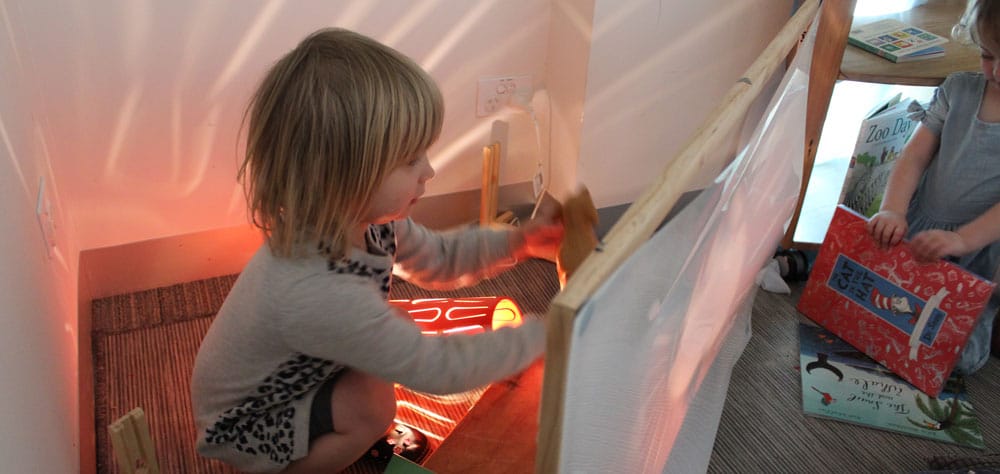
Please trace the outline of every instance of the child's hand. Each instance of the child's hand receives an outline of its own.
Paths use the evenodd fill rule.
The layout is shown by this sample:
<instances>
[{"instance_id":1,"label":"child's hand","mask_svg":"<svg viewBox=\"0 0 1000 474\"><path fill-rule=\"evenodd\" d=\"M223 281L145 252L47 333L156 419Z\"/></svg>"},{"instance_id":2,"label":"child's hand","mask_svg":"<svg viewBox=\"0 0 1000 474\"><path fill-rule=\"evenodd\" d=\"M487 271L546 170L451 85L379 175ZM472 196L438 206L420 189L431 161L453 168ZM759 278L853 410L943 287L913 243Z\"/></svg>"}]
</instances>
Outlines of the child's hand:
<instances>
[{"instance_id":1,"label":"child's hand","mask_svg":"<svg viewBox=\"0 0 1000 474\"><path fill-rule=\"evenodd\" d=\"M868 221L866 228L879 245L883 248L895 245L901 241L908 231L908 225L903 214L893 211L884 210L877 213Z\"/></svg>"},{"instance_id":2,"label":"child's hand","mask_svg":"<svg viewBox=\"0 0 1000 474\"><path fill-rule=\"evenodd\" d=\"M960 256L970 252L968 245L962 236L955 232L942 230L929 230L919 233L912 239L911 244L914 254L918 261L925 262L931 262L946 256Z\"/></svg>"},{"instance_id":3,"label":"child's hand","mask_svg":"<svg viewBox=\"0 0 1000 474\"><path fill-rule=\"evenodd\" d=\"M528 221L515 230L516 235L512 236L520 245L514 253L518 258L529 257L541 258L552 261L556 260L564 232L562 222L557 216L558 210L546 209L542 207L535 218Z\"/></svg>"}]
</instances>

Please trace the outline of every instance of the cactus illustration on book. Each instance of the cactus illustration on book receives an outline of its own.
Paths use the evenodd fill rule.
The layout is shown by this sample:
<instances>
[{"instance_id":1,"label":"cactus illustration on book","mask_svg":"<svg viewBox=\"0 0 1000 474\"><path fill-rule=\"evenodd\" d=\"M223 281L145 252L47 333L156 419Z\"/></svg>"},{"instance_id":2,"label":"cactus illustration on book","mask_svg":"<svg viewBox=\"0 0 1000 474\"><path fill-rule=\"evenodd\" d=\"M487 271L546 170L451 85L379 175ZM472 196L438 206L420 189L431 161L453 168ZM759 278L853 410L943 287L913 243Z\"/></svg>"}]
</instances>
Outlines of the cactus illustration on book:
<instances>
[{"instance_id":1,"label":"cactus illustration on book","mask_svg":"<svg viewBox=\"0 0 1000 474\"><path fill-rule=\"evenodd\" d=\"M980 449L985 449L983 436L972 405L967 396L963 377L951 376L936 399L927 395L826 329L804 321L799 323L800 371L803 411L806 415L845 422Z\"/></svg>"}]
</instances>

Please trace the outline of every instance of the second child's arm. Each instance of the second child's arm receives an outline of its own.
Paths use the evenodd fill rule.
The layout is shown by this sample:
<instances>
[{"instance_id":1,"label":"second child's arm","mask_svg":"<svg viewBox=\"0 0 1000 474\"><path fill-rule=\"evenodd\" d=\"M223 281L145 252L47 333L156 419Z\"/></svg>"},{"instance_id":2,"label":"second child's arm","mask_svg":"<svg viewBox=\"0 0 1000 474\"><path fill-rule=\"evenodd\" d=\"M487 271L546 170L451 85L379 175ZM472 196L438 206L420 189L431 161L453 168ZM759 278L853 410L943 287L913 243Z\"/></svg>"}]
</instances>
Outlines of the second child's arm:
<instances>
[{"instance_id":1,"label":"second child's arm","mask_svg":"<svg viewBox=\"0 0 1000 474\"><path fill-rule=\"evenodd\" d=\"M971 253L1000 239L1000 203L996 203L986 212L970 222L953 231L937 230L930 230L917 234L911 242L915 256L921 261L932 261L945 256L961 256Z\"/></svg>"},{"instance_id":2,"label":"second child's arm","mask_svg":"<svg viewBox=\"0 0 1000 474\"><path fill-rule=\"evenodd\" d=\"M923 125L918 125L913 135L895 164L889 178L879 212L872 217L867 225L867 229L879 244L884 247L897 244L904 238L908 230L906 215L909 204L924 172L932 160L938 148L940 137Z\"/></svg>"}]
</instances>

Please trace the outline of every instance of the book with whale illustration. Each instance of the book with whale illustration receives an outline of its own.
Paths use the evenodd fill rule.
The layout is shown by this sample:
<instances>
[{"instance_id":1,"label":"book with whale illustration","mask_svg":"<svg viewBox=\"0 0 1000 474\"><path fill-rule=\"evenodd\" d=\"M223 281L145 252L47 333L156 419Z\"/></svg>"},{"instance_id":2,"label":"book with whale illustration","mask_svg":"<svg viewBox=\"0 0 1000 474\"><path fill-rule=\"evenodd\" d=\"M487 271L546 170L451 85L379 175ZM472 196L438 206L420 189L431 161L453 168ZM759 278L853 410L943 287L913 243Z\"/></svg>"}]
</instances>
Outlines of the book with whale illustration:
<instances>
[{"instance_id":1,"label":"book with whale illustration","mask_svg":"<svg viewBox=\"0 0 1000 474\"><path fill-rule=\"evenodd\" d=\"M883 250L864 228L868 220L841 204L836 211L797 307L800 312L932 397L938 396L952 371L967 340L994 288L995 284L944 260L928 263L917 263L907 241Z\"/></svg>"},{"instance_id":2,"label":"book with whale illustration","mask_svg":"<svg viewBox=\"0 0 1000 474\"><path fill-rule=\"evenodd\" d=\"M800 360L803 411L806 415L831 419L985 450L982 433L972 405L966 394L963 380L957 377L950 378L937 398L928 396L825 329L802 321L799 326Z\"/></svg>"}]
</instances>

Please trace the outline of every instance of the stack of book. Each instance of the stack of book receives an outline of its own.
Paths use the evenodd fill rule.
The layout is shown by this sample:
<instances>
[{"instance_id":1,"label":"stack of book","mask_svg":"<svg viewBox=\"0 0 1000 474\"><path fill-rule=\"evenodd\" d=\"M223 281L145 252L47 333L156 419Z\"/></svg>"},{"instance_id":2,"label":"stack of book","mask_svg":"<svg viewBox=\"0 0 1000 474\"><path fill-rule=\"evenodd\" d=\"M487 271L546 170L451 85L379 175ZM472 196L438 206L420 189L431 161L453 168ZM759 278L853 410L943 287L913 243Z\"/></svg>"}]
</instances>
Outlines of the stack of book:
<instances>
[{"instance_id":1,"label":"stack of book","mask_svg":"<svg viewBox=\"0 0 1000 474\"><path fill-rule=\"evenodd\" d=\"M953 378L953 370L969 336L996 285L944 259L929 263L917 263L908 242L882 249L866 230L867 218L841 204L837 209L797 307L799 311L818 325L800 328L800 348L803 406L805 413L979 448L983 447L982 435L961 383Z\"/></svg>"}]
</instances>

